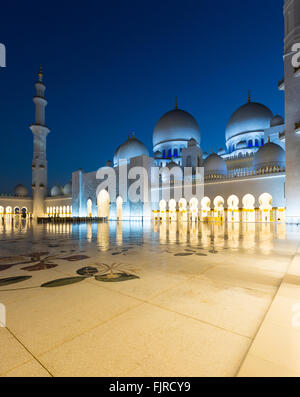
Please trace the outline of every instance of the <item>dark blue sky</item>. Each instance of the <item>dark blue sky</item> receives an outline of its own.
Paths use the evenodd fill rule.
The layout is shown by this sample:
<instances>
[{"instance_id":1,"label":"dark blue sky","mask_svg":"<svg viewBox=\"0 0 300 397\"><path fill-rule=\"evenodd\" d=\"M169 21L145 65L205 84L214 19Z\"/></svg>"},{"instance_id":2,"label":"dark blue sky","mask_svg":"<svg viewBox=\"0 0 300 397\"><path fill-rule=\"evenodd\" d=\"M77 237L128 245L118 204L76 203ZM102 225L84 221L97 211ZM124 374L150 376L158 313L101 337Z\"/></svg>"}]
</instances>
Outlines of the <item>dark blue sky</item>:
<instances>
[{"instance_id":1,"label":"dark blue sky","mask_svg":"<svg viewBox=\"0 0 300 397\"><path fill-rule=\"evenodd\" d=\"M175 96L178 96L179 107L191 113L199 123L202 134L202 149L207 152L224 146L225 125L233 111L247 101L248 88L252 90L252 99L269 106L274 113L284 114L284 95L277 90L277 83L283 76L283 18L282 14L283 0L150 0L118 0L73 2L69 1L12 1L1 4L0 27L0 41L7 47L7 68L0 68L1 93L0 97L1 165L0 191L9 193L19 181L31 186L32 134L28 127L34 120L34 84L40 63L43 65L48 102L46 117L50 130L47 152L49 172L49 187L58 182L64 184L70 179L72 171L82 168L86 171L96 170L112 157L117 146L124 141L134 127L138 138L152 150L152 131L159 118L174 106Z\"/></svg>"}]
</instances>

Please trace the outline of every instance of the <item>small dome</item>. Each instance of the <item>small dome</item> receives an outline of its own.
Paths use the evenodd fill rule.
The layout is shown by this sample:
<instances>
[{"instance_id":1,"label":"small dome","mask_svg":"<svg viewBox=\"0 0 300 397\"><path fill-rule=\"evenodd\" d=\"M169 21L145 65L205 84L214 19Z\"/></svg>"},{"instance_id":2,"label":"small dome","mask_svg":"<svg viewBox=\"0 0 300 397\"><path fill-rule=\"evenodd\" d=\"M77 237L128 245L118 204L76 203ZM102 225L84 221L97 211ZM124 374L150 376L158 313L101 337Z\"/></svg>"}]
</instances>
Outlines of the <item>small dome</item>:
<instances>
[{"instance_id":1,"label":"small dome","mask_svg":"<svg viewBox=\"0 0 300 397\"><path fill-rule=\"evenodd\" d=\"M272 167L276 166L277 167L284 168L285 164L285 151L278 145L274 143L270 142L268 143L267 143L257 151L254 157L254 169L256 170L267 167L267 166Z\"/></svg>"},{"instance_id":2,"label":"small dome","mask_svg":"<svg viewBox=\"0 0 300 397\"><path fill-rule=\"evenodd\" d=\"M209 175L213 174L220 175L225 175L227 172L227 167L225 162L224 159L217 154L215 153L211 153L204 161L204 170L205 175Z\"/></svg>"},{"instance_id":3,"label":"small dome","mask_svg":"<svg viewBox=\"0 0 300 397\"><path fill-rule=\"evenodd\" d=\"M133 136L133 137L130 138L125 142L118 147L114 154L114 166L117 166L123 163L123 160L127 162L132 158L143 155L145 156L149 156L149 152L145 145L139 140Z\"/></svg>"},{"instance_id":4,"label":"small dome","mask_svg":"<svg viewBox=\"0 0 300 397\"><path fill-rule=\"evenodd\" d=\"M191 138L188 142L188 147L192 147L197 146L197 142L196 141L194 138Z\"/></svg>"},{"instance_id":5,"label":"small dome","mask_svg":"<svg viewBox=\"0 0 300 397\"><path fill-rule=\"evenodd\" d=\"M261 132L270 127L270 122L273 117L271 110L262 104L253 102L249 102L237 109L232 115L227 124L226 129L226 141L232 138L240 135L244 133L253 132Z\"/></svg>"},{"instance_id":6,"label":"small dome","mask_svg":"<svg viewBox=\"0 0 300 397\"><path fill-rule=\"evenodd\" d=\"M64 194L63 187L62 189L61 185L58 184L56 185L51 188L51 192L50 192L52 197L59 196Z\"/></svg>"},{"instance_id":7,"label":"small dome","mask_svg":"<svg viewBox=\"0 0 300 397\"><path fill-rule=\"evenodd\" d=\"M20 184L18 184L14 189L14 195L17 196L22 196L24 197L28 196L28 190L24 185Z\"/></svg>"},{"instance_id":8,"label":"small dome","mask_svg":"<svg viewBox=\"0 0 300 397\"><path fill-rule=\"evenodd\" d=\"M192 115L187 112L183 110L177 109L173 109L163 115L157 123L154 129L153 136L153 148L162 143L176 141L185 141L187 142L193 138L199 146L201 139L200 129L197 122Z\"/></svg>"},{"instance_id":9,"label":"small dome","mask_svg":"<svg viewBox=\"0 0 300 397\"><path fill-rule=\"evenodd\" d=\"M270 127L272 127L279 126L284 124L284 122L283 118L279 115L275 115L271 120L270 123Z\"/></svg>"},{"instance_id":10,"label":"small dome","mask_svg":"<svg viewBox=\"0 0 300 397\"><path fill-rule=\"evenodd\" d=\"M72 195L72 181L71 181L65 185L63 189L64 196L65 195Z\"/></svg>"},{"instance_id":11,"label":"small dome","mask_svg":"<svg viewBox=\"0 0 300 397\"><path fill-rule=\"evenodd\" d=\"M176 167L180 167L180 165L175 162L172 160L171 159L171 163L170 161L166 166L167 168L171 170L172 168Z\"/></svg>"},{"instance_id":12,"label":"small dome","mask_svg":"<svg viewBox=\"0 0 300 397\"><path fill-rule=\"evenodd\" d=\"M220 156L226 154L226 152L224 148L220 148L218 152L219 157Z\"/></svg>"}]
</instances>

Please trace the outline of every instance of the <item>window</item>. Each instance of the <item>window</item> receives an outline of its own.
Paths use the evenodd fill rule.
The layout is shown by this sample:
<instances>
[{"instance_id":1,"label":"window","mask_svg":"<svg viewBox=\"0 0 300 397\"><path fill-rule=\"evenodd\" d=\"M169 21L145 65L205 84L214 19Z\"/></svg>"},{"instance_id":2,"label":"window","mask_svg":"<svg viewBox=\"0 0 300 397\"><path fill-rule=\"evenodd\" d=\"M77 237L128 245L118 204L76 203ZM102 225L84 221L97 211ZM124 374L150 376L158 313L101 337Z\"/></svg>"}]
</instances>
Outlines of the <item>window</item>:
<instances>
[{"instance_id":1,"label":"window","mask_svg":"<svg viewBox=\"0 0 300 397\"><path fill-rule=\"evenodd\" d=\"M178 157L178 149L174 149L174 157Z\"/></svg>"},{"instance_id":2,"label":"window","mask_svg":"<svg viewBox=\"0 0 300 397\"><path fill-rule=\"evenodd\" d=\"M264 138L262 138L261 141L261 146L265 145L264 144Z\"/></svg>"},{"instance_id":3,"label":"window","mask_svg":"<svg viewBox=\"0 0 300 397\"><path fill-rule=\"evenodd\" d=\"M164 148L163 153L163 158L166 158L166 150Z\"/></svg>"},{"instance_id":4,"label":"window","mask_svg":"<svg viewBox=\"0 0 300 397\"><path fill-rule=\"evenodd\" d=\"M259 147L259 143L258 139L255 139L255 147Z\"/></svg>"},{"instance_id":5,"label":"window","mask_svg":"<svg viewBox=\"0 0 300 397\"><path fill-rule=\"evenodd\" d=\"M172 157L172 149L169 149L168 152L168 156L169 158Z\"/></svg>"},{"instance_id":6,"label":"window","mask_svg":"<svg viewBox=\"0 0 300 397\"><path fill-rule=\"evenodd\" d=\"M251 140L248 141L248 146L249 148L253 147L253 141Z\"/></svg>"}]
</instances>

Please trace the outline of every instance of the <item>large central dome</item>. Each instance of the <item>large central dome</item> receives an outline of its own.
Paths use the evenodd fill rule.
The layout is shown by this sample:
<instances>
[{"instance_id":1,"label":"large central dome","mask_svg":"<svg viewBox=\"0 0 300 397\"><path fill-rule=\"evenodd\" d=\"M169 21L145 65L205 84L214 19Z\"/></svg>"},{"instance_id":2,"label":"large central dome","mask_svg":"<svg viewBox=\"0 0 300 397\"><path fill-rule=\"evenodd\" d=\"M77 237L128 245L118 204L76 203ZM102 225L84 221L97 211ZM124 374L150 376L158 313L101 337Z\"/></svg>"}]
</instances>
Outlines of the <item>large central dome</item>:
<instances>
[{"instance_id":1,"label":"large central dome","mask_svg":"<svg viewBox=\"0 0 300 397\"><path fill-rule=\"evenodd\" d=\"M200 129L194 117L187 112L179 109L175 109L170 111L163 115L157 123L154 129L153 136L153 144L154 152L157 148L156 147L161 144L176 141L184 141L188 142L192 138L200 145L201 138Z\"/></svg>"},{"instance_id":2,"label":"large central dome","mask_svg":"<svg viewBox=\"0 0 300 397\"><path fill-rule=\"evenodd\" d=\"M261 132L270 126L270 122L273 117L271 110L262 104L253 102L249 102L236 110L232 115L227 125L226 130L226 141L234 137L242 136L244 134L250 132Z\"/></svg>"}]
</instances>

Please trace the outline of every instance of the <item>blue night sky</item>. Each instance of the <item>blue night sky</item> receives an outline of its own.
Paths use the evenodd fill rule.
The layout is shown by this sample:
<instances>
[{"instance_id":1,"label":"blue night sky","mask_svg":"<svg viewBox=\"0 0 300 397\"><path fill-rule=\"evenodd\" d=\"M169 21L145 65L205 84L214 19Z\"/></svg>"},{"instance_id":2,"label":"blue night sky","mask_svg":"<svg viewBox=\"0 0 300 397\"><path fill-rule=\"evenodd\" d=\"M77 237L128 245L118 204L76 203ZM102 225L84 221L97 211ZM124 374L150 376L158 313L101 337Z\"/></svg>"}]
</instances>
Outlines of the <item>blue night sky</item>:
<instances>
[{"instance_id":1,"label":"blue night sky","mask_svg":"<svg viewBox=\"0 0 300 397\"><path fill-rule=\"evenodd\" d=\"M275 113L284 114L284 96L277 89L277 83L283 76L283 0L150 0L121 0L72 2L68 1L29 1L23 2L12 0L1 4L0 29L0 41L7 47L7 68L0 68L1 93L0 97L1 165L0 191L8 193L20 181L29 187L31 182L32 136L29 126L34 120L34 105L32 101L39 64L43 65L47 99L46 122L51 130L47 140L48 179L50 187L56 183L66 184L71 178L71 173L81 167L86 171L94 171L111 159L116 148L135 129L137 137L152 150L152 132L156 122L167 111L174 107L175 96L178 96L179 107L191 113L198 121L202 134L202 149L208 151L224 147L225 125L234 110L247 101L248 89L252 90L252 99L265 104Z\"/></svg>"}]
</instances>

